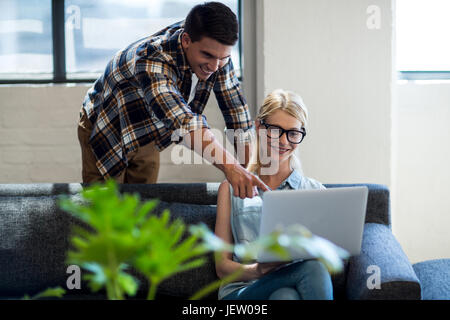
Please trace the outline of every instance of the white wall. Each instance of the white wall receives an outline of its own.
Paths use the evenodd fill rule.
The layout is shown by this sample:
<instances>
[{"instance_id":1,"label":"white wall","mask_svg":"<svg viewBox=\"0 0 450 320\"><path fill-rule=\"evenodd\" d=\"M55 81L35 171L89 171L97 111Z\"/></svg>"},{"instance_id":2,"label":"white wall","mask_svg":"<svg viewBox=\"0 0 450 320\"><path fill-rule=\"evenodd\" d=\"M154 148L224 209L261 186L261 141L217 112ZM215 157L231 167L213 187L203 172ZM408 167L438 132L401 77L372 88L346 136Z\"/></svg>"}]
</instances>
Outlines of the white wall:
<instances>
[{"instance_id":1,"label":"white wall","mask_svg":"<svg viewBox=\"0 0 450 320\"><path fill-rule=\"evenodd\" d=\"M394 137L393 178L393 210L395 214L393 218L393 230L406 253L412 262L441 258L450 258L450 234L448 230L450 223L450 132L449 128L450 118L450 83L434 84L418 84L409 82L397 85L397 95L395 107L393 127L395 131Z\"/></svg>"},{"instance_id":2,"label":"white wall","mask_svg":"<svg viewBox=\"0 0 450 320\"><path fill-rule=\"evenodd\" d=\"M81 86L52 86L42 85L36 86L19 85L15 86L0 86L0 183L55 182L77 182L81 181L80 151L76 133L76 123L81 105L82 98L88 88Z\"/></svg>"},{"instance_id":3,"label":"white wall","mask_svg":"<svg viewBox=\"0 0 450 320\"><path fill-rule=\"evenodd\" d=\"M392 35L392 19L391 0L351 0L341 1L325 0L303 1L281 0L257 1L259 16L259 29L263 32L258 43L258 92L257 101L261 101L265 95L277 87L292 90L302 95L310 113L310 129L305 141L300 147L305 174L316 178L324 182L372 182L390 185L391 109ZM366 23L370 16L365 12L370 5L376 5L380 10L380 29L369 30Z\"/></svg>"}]
</instances>

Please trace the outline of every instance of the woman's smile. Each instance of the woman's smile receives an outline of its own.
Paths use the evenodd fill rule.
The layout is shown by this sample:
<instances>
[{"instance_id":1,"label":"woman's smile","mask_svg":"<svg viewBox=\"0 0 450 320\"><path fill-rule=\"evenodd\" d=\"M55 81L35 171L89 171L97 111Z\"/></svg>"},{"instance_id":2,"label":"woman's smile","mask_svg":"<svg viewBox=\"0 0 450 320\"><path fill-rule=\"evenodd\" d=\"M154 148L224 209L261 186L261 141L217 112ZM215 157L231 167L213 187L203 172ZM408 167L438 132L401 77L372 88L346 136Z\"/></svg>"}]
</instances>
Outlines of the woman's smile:
<instances>
[{"instance_id":1,"label":"woman's smile","mask_svg":"<svg viewBox=\"0 0 450 320\"><path fill-rule=\"evenodd\" d=\"M278 146L271 145L271 148L275 151L281 155L283 155L290 151L291 149L289 148Z\"/></svg>"}]
</instances>

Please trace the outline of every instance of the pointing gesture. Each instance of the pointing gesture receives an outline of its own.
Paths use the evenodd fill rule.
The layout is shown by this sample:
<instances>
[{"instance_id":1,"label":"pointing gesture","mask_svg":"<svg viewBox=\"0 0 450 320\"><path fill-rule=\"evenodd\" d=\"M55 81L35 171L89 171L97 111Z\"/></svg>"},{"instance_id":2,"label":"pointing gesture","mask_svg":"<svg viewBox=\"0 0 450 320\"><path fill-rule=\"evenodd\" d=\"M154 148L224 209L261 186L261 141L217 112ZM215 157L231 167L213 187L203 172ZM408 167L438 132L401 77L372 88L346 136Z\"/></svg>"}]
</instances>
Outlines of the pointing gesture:
<instances>
[{"instance_id":1,"label":"pointing gesture","mask_svg":"<svg viewBox=\"0 0 450 320\"><path fill-rule=\"evenodd\" d=\"M251 173L244 168L240 164L236 163L227 168L224 171L226 178L232 186L234 191L234 196L239 197L242 199L247 198L252 198L257 195L258 195L257 188L258 187L265 191L270 191L271 189L257 176Z\"/></svg>"}]
</instances>

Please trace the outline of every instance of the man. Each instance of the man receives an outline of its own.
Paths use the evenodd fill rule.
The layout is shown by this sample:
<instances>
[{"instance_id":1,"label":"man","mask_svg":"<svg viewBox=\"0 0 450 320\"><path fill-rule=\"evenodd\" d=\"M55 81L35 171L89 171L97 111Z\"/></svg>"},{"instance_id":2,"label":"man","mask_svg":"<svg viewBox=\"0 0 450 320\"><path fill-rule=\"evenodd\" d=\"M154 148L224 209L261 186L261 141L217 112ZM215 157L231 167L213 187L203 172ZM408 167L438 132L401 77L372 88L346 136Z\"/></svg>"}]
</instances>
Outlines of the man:
<instances>
[{"instance_id":1,"label":"man","mask_svg":"<svg viewBox=\"0 0 450 320\"><path fill-rule=\"evenodd\" d=\"M248 108L236 77L230 57L232 48L238 38L238 24L235 14L226 6L216 1L194 6L184 21L172 25L147 38L139 40L116 54L108 64L103 74L88 91L81 110L78 132L82 153L82 170L83 182L90 183L113 178L120 183L156 183L159 169L159 152L174 142L182 142L195 151L194 136L201 136L201 154L208 146L211 156L207 160L223 172L235 191L235 195L243 198L257 195L257 187L267 191L267 186L256 176L244 169L237 160L216 141L202 113L212 89L215 94L228 129L242 129L247 134L252 125ZM237 142L246 142L243 137Z\"/></svg>"}]
</instances>

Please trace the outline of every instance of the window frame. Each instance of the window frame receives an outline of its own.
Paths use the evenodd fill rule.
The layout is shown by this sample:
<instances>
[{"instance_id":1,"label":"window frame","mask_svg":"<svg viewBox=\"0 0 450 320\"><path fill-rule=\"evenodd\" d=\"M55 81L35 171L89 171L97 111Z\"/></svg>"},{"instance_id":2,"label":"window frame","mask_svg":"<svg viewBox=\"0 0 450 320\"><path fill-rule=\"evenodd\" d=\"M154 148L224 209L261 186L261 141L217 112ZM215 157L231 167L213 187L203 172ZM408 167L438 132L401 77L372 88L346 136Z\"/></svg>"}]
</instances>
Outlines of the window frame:
<instances>
[{"instance_id":1,"label":"window frame","mask_svg":"<svg viewBox=\"0 0 450 320\"><path fill-rule=\"evenodd\" d=\"M450 71L397 71L397 79L400 80L450 80Z\"/></svg>"},{"instance_id":2,"label":"window frame","mask_svg":"<svg viewBox=\"0 0 450 320\"><path fill-rule=\"evenodd\" d=\"M67 79L65 55L65 30L64 26L65 22L65 0L51 0L52 22L53 66L53 78L49 79L0 79L0 84L44 84L79 83L93 83L97 78L85 78ZM241 43L242 33L242 24L241 20L242 14L242 0L237 0L239 32L238 45L240 61L240 66L241 74L238 80L242 81L243 70L242 41Z\"/></svg>"}]
</instances>

